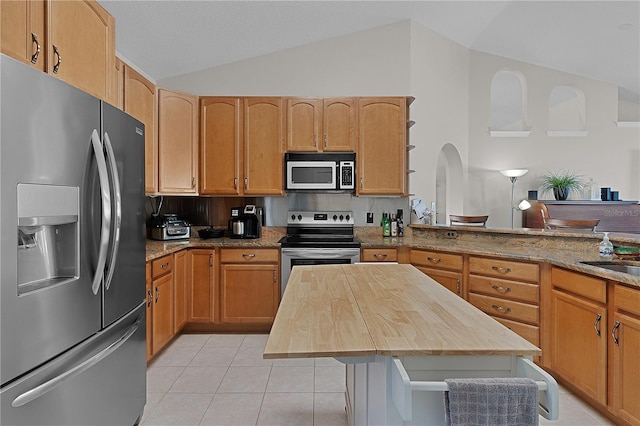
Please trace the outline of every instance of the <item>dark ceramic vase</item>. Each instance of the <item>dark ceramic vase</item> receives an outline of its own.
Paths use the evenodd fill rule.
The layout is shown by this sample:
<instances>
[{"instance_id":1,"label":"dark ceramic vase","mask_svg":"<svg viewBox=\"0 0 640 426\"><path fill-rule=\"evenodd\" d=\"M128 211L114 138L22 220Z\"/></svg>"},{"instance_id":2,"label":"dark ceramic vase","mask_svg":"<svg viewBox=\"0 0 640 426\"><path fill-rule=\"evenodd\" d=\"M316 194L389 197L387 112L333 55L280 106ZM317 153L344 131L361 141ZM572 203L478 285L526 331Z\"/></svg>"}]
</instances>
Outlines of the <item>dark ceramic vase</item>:
<instances>
[{"instance_id":1,"label":"dark ceramic vase","mask_svg":"<svg viewBox=\"0 0 640 426\"><path fill-rule=\"evenodd\" d=\"M567 199L568 193L569 191L564 187L556 187L552 189L554 194L555 199L560 201L565 200Z\"/></svg>"}]
</instances>

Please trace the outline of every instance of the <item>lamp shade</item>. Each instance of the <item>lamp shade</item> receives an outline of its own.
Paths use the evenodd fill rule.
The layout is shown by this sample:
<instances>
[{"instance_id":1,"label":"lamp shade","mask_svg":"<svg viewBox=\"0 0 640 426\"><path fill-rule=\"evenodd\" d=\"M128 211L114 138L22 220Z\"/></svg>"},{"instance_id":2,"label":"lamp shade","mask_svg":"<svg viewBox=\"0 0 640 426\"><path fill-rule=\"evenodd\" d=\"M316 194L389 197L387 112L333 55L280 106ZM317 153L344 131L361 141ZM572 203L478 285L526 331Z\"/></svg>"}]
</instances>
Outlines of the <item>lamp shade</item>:
<instances>
[{"instance_id":1,"label":"lamp shade","mask_svg":"<svg viewBox=\"0 0 640 426\"><path fill-rule=\"evenodd\" d=\"M505 176L508 177L520 177L527 173L529 169L509 169L505 170L501 170L500 173Z\"/></svg>"},{"instance_id":2,"label":"lamp shade","mask_svg":"<svg viewBox=\"0 0 640 426\"><path fill-rule=\"evenodd\" d=\"M531 204L526 200L522 200L518 205L518 207L517 208L522 211L526 210L530 208L531 208Z\"/></svg>"}]
</instances>

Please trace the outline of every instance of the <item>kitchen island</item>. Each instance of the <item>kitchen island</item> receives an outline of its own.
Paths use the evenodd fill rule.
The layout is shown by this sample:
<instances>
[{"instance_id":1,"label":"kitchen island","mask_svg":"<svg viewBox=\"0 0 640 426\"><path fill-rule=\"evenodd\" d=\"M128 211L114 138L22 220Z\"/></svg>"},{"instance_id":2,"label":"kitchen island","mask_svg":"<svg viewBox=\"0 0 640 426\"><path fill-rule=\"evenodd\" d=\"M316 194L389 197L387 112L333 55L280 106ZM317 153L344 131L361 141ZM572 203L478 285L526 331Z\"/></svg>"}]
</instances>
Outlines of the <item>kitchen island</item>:
<instances>
[{"instance_id":1,"label":"kitchen island","mask_svg":"<svg viewBox=\"0 0 640 426\"><path fill-rule=\"evenodd\" d=\"M444 424L443 379L458 377L533 377L542 389L541 402L550 412L547 417L557 417L557 383L530 360L541 353L539 349L468 303L450 292L412 266L392 264L356 264L294 267L264 351L264 358L334 357L347 365L346 390L346 405L350 424Z\"/></svg>"}]
</instances>

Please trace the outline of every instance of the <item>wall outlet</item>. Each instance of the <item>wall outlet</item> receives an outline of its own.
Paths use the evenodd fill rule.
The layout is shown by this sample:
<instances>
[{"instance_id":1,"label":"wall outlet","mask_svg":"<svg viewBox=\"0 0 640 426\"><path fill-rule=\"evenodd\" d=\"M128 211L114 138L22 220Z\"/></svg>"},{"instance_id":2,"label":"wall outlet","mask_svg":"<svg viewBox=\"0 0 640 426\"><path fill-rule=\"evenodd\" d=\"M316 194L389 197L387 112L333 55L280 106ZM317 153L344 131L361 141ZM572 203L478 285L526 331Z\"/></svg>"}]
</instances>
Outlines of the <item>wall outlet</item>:
<instances>
[{"instance_id":1,"label":"wall outlet","mask_svg":"<svg viewBox=\"0 0 640 426\"><path fill-rule=\"evenodd\" d=\"M446 231L446 238L451 239L456 239L458 236L457 232L455 231Z\"/></svg>"},{"instance_id":2,"label":"wall outlet","mask_svg":"<svg viewBox=\"0 0 640 426\"><path fill-rule=\"evenodd\" d=\"M374 215L371 211L371 213L367 213L367 216L366 223L374 223Z\"/></svg>"}]
</instances>

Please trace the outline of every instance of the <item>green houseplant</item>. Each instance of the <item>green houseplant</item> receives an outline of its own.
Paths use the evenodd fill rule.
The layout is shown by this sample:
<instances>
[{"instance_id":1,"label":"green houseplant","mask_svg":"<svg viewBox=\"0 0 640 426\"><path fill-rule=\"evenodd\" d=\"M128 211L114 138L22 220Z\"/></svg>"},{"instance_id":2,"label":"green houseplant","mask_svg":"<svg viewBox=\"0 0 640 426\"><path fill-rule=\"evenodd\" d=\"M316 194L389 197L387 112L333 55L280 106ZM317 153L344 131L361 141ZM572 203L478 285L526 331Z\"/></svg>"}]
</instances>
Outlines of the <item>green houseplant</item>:
<instances>
[{"instance_id":1,"label":"green houseplant","mask_svg":"<svg viewBox=\"0 0 640 426\"><path fill-rule=\"evenodd\" d=\"M542 176L541 188L542 192L552 191L556 200L566 200L570 192L580 193L583 188L585 183L581 176L571 171L562 171L558 172L548 172Z\"/></svg>"}]
</instances>

